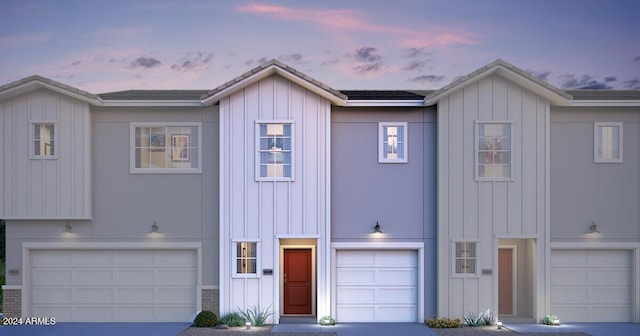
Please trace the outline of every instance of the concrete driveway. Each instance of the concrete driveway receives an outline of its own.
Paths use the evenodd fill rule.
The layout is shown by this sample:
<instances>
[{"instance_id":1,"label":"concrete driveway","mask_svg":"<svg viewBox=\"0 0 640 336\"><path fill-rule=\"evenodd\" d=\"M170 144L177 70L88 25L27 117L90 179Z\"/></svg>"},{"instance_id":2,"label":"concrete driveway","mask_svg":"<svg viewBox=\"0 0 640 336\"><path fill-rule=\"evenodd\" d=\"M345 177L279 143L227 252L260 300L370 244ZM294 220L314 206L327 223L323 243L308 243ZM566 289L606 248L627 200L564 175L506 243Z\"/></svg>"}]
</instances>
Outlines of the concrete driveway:
<instances>
[{"instance_id":1,"label":"concrete driveway","mask_svg":"<svg viewBox=\"0 0 640 336\"><path fill-rule=\"evenodd\" d=\"M41 325L0 326L0 336L30 336L34 335L51 336L63 336L76 335L81 336L85 335L90 336L134 335L139 336L175 336L192 325L189 321L185 323L58 323L49 326Z\"/></svg>"}]
</instances>

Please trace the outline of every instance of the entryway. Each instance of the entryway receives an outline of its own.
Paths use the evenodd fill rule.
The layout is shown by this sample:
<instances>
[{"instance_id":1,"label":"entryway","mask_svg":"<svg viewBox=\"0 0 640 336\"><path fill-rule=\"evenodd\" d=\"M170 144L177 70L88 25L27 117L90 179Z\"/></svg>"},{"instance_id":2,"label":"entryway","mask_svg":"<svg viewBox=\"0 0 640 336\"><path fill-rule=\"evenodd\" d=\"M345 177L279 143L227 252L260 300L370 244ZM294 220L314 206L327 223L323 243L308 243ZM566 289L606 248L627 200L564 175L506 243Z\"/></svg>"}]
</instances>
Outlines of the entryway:
<instances>
[{"instance_id":1,"label":"entryway","mask_svg":"<svg viewBox=\"0 0 640 336\"><path fill-rule=\"evenodd\" d=\"M507 322L532 322L535 308L534 291L535 293L535 284L534 280L536 272L534 260L536 255L536 240L527 238L521 239L505 239L498 240L497 263L497 278L496 276L497 285L498 313L500 320Z\"/></svg>"},{"instance_id":2,"label":"entryway","mask_svg":"<svg viewBox=\"0 0 640 336\"><path fill-rule=\"evenodd\" d=\"M280 317L280 323L285 323L289 322L298 323L306 322L311 319L315 322L316 308L316 239L310 239L302 238L300 239L280 239L280 269L279 273L280 303L279 313Z\"/></svg>"}]
</instances>

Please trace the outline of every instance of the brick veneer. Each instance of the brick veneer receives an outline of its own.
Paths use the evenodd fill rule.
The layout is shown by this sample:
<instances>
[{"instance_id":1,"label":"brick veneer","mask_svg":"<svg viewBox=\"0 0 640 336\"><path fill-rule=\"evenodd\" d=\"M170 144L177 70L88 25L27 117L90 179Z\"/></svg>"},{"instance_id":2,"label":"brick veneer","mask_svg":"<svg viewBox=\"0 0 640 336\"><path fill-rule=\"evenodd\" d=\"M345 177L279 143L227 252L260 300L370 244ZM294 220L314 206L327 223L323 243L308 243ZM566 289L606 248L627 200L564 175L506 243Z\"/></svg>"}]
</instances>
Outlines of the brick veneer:
<instances>
[{"instance_id":1,"label":"brick veneer","mask_svg":"<svg viewBox=\"0 0 640 336\"><path fill-rule=\"evenodd\" d=\"M21 289L3 289L3 302L2 306L3 310L4 317L21 317Z\"/></svg>"},{"instance_id":2,"label":"brick veneer","mask_svg":"<svg viewBox=\"0 0 640 336\"><path fill-rule=\"evenodd\" d=\"M219 289L202 289L202 310L206 310L211 311L215 313L219 316Z\"/></svg>"}]
</instances>

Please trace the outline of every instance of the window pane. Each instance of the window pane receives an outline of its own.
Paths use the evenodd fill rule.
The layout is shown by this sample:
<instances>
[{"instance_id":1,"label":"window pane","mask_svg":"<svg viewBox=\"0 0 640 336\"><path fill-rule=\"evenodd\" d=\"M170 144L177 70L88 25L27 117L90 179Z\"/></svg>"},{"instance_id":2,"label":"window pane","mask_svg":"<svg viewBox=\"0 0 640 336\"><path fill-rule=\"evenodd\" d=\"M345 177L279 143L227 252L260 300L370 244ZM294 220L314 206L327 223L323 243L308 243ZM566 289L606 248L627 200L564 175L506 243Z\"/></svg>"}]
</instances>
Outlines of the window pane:
<instances>
[{"instance_id":1,"label":"window pane","mask_svg":"<svg viewBox=\"0 0 640 336\"><path fill-rule=\"evenodd\" d=\"M33 133L33 156L51 156L55 155L55 129L54 124L34 124Z\"/></svg>"},{"instance_id":2,"label":"window pane","mask_svg":"<svg viewBox=\"0 0 640 336\"><path fill-rule=\"evenodd\" d=\"M503 178L510 177L511 149L511 124L507 123L479 123L477 129L478 133L477 146L478 150L477 155L477 166L478 177L486 177Z\"/></svg>"},{"instance_id":3,"label":"window pane","mask_svg":"<svg viewBox=\"0 0 640 336\"><path fill-rule=\"evenodd\" d=\"M291 139L292 128L290 124L263 124L259 126L259 141L258 145L259 157L259 177L291 177L291 167L284 168L285 164L291 165L292 137Z\"/></svg>"}]
</instances>

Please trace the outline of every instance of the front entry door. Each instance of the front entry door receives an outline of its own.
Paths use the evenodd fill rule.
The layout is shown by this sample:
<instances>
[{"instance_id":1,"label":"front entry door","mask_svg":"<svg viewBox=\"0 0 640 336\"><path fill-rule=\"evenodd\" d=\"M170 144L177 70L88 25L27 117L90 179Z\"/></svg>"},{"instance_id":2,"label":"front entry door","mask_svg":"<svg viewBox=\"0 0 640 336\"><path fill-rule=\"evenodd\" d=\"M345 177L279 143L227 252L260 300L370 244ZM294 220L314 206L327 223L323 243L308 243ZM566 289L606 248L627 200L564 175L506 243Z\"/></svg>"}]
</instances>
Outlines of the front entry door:
<instances>
[{"instance_id":1,"label":"front entry door","mask_svg":"<svg viewBox=\"0 0 640 336\"><path fill-rule=\"evenodd\" d=\"M284 249L284 274L283 278L284 284L284 314L312 314L312 269L311 265L312 257L311 249Z\"/></svg>"},{"instance_id":2,"label":"front entry door","mask_svg":"<svg viewBox=\"0 0 640 336\"><path fill-rule=\"evenodd\" d=\"M498 315L513 315L513 302L514 296L513 271L513 249L504 248L499 250L498 278L498 297Z\"/></svg>"}]
</instances>

